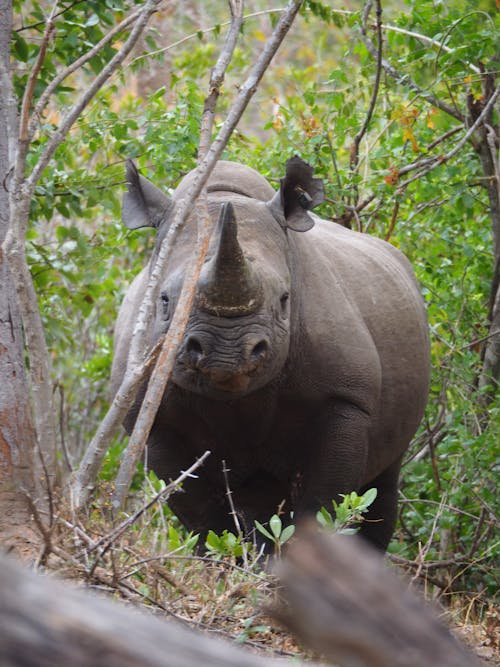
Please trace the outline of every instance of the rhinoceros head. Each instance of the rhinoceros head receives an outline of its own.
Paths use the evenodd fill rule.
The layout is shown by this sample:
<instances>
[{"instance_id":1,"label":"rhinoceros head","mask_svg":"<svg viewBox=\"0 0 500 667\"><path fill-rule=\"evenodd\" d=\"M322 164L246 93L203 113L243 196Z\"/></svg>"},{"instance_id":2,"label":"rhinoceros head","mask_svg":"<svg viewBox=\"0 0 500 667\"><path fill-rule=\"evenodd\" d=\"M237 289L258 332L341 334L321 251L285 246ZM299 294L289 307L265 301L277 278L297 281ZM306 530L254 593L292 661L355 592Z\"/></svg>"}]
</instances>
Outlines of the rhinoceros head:
<instances>
[{"instance_id":1,"label":"rhinoceros head","mask_svg":"<svg viewBox=\"0 0 500 667\"><path fill-rule=\"evenodd\" d=\"M230 399L247 394L267 384L277 377L287 359L293 315L294 295L288 229L307 232L314 224L307 211L324 200L323 181L312 178L312 168L299 158L289 160L279 191L275 192L266 180L256 172L236 163L218 162L208 184L208 208L216 226L201 274L195 303L178 355L173 377L174 382L185 389L217 399ZM159 228L160 242L168 228L176 203L187 189L192 173L187 176L170 199L138 173L130 162L127 171L128 190L123 201L123 220L129 228L151 226ZM167 332L182 284L185 266L196 242L197 221L194 212L188 219L175 244L160 289L152 337L156 338Z\"/></svg>"}]
</instances>

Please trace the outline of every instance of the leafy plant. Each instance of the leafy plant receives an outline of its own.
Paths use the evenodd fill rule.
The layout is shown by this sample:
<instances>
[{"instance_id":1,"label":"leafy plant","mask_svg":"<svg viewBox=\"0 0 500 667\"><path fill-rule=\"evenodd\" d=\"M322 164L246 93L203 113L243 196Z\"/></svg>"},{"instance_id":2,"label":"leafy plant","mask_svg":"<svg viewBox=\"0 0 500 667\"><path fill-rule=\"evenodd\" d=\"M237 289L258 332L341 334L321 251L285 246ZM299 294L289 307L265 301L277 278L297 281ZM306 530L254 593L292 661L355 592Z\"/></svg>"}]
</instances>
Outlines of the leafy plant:
<instances>
[{"instance_id":1,"label":"leafy plant","mask_svg":"<svg viewBox=\"0 0 500 667\"><path fill-rule=\"evenodd\" d=\"M219 557L241 557L243 553L243 547L241 541L241 537L234 534L228 530L224 530L220 536L216 534L213 530L209 530L206 539L205 546L209 554Z\"/></svg>"},{"instance_id":2,"label":"leafy plant","mask_svg":"<svg viewBox=\"0 0 500 667\"><path fill-rule=\"evenodd\" d=\"M284 526L280 517L275 514L270 519L268 523L269 530L264 527L259 521L255 520L255 526L260 533L274 544L275 554L280 555L283 546L293 535L295 531L295 526L292 524Z\"/></svg>"},{"instance_id":3,"label":"leafy plant","mask_svg":"<svg viewBox=\"0 0 500 667\"><path fill-rule=\"evenodd\" d=\"M332 499L333 513L323 506L316 514L316 519L320 525L341 534L352 534L357 532L358 528L353 525L363 520L363 516L368 510L370 506L374 501L377 495L377 489L371 488L366 491L362 496L358 496L356 492L352 492L348 494L340 494L343 498L342 502L338 503Z\"/></svg>"}]
</instances>

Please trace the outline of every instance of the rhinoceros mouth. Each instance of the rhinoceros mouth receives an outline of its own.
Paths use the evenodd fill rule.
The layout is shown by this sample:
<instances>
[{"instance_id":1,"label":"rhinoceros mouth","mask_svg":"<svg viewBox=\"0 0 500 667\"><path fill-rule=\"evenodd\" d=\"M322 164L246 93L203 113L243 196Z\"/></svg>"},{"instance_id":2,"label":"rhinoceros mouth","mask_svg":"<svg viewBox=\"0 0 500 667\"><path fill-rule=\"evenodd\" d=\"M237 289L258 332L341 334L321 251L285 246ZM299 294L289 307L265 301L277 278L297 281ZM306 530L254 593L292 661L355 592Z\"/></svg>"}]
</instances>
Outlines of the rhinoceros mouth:
<instances>
[{"instance_id":1,"label":"rhinoceros mouth","mask_svg":"<svg viewBox=\"0 0 500 667\"><path fill-rule=\"evenodd\" d=\"M194 368L187 365L182 365L174 371L173 382L184 389L209 397L218 398L239 397L251 392L255 389L256 372L248 372L250 369L241 369L201 368Z\"/></svg>"}]
</instances>

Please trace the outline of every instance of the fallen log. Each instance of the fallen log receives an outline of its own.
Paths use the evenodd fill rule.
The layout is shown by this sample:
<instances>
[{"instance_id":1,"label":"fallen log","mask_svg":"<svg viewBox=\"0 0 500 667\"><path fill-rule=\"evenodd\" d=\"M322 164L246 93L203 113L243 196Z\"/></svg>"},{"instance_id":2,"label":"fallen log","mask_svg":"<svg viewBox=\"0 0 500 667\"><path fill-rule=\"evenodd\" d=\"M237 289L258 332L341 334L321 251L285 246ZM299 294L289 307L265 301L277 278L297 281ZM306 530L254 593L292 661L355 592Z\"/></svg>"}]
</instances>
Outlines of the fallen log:
<instances>
[{"instance_id":1,"label":"fallen log","mask_svg":"<svg viewBox=\"0 0 500 667\"><path fill-rule=\"evenodd\" d=\"M50 576L37 575L3 556L0 561L0 667L200 667L283 667L284 661L255 655L229 642L209 637L172 621L168 621L73 587Z\"/></svg>"},{"instance_id":2,"label":"fallen log","mask_svg":"<svg viewBox=\"0 0 500 667\"><path fill-rule=\"evenodd\" d=\"M430 608L404 585L384 564L379 554L375 555L357 538L325 535L314 525L302 527L279 568L286 605L273 614L309 646L342 667L477 667L479 663L451 634ZM177 667L278 667L305 664L253 654L229 642L209 637L182 625L75 588L50 576L35 574L5 556L0 556L0 667Z\"/></svg>"},{"instance_id":3,"label":"fallen log","mask_svg":"<svg viewBox=\"0 0 500 667\"><path fill-rule=\"evenodd\" d=\"M283 596L286 604L274 615L307 645L342 667L478 667L479 662L450 632L431 607L395 575L375 552L357 536L328 535L317 530L317 524L307 524L297 533L297 539L290 546L286 558L277 569L283 585Z\"/></svg>"}]
</instances>

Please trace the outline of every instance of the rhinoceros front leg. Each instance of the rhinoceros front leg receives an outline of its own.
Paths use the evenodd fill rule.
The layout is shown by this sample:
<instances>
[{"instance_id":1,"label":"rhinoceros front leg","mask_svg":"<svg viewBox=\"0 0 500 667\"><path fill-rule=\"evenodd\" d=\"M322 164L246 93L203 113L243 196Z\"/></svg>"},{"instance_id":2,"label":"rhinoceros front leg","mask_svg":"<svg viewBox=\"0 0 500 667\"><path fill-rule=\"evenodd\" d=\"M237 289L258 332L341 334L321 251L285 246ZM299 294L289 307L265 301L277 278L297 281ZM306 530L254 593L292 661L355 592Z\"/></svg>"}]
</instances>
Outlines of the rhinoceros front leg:
<instances>
[{"instance_id":1,"label":"rhinoceros front leg","mask_svg":"<svg viewBox=\"0 0 500 667\"><path fill-rule=\"evenodd\" d=\"M203 549L206 534L210 528L219 534L226 528L230 528L232 524L224 487L213 483L210 472L212 465L208 459L204 465L196 471L196 477L188 479L183 482L182 489L169 497L168 504L184 526L189 530L200 535L200 545ZM177 478L181 471L188 469L195 461L199 453L193 450L183 438L171 429L163 427L156 427L152 430L148 443L148 461L151 468L159 478L163 479L166 483Z\"/></svg>"},{"instance_id":2,"label":"rhinoceros front leg","mask_svg":"<svg viewBox=\"0 0 500 667\"><path fill-rule=\"evenodd\" d=\"M317 422L313 441L310 444L311 464L305 476L304 492L297 508L299 513L316 512L322 506L331 507L331 500L340 501L339 495L353 491L359 492L365 483L365 488L375 486L378 492L377 500L366 519L377 523L366 523L361 528L360 533L376 547L385 550L394 529L399 461L366 486L370 415L350 402L335 400L328 404Z\"/></svg>"}]
</instances>

